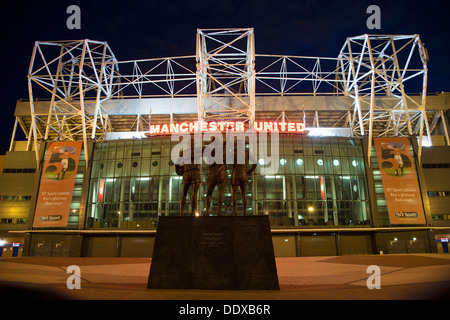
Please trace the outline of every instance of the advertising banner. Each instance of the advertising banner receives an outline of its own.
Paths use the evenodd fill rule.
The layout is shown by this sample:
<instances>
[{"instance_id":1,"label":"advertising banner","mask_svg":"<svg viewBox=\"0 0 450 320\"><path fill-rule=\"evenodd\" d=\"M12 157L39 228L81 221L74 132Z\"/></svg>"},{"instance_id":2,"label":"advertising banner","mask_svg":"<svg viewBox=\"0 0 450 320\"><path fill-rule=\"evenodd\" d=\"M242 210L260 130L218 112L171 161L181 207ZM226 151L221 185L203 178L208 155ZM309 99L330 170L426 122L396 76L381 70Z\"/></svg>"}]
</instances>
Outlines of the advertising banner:
<instances>
[{"instance_id":1,"label":"advertising banner","mask_svg":"<svg viewBox=\"0 0 450 320\"><path fill-rule=\"evenodd\" d=\"M374 143L376 150L388 211L391 224L424 224L426 223L418 181L413 157L411 152L410 145L408 138L374 138Z\"/></svg>"},{"instance_id":2,"label":"advertising banner","mask_svg":"<svg viewBox=\"0 0 450 320\"><path fill-rule=\"evenodd\" d=\"M46 154L40 185L34 219L33 227L63 227L67 226L68 219L79 159L82 146L82 142L54 142L49 144Z\"/></svg>"}]
</instances>

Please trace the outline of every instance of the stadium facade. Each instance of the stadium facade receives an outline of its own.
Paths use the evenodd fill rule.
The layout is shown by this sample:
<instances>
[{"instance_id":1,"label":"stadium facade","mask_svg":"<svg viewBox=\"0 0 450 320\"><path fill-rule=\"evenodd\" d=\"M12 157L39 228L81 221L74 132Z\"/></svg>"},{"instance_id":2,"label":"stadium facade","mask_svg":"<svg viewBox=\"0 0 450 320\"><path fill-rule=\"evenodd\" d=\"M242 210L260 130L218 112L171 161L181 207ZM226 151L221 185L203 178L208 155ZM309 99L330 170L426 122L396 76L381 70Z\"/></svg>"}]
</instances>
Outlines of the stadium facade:
<instances>
[{"instance_id":1,"label":"stadium facade","mask_svg":"<svg viewBox=\"0 0 450 320\"><path fill-rule=\"evenodd\" d=\"M301 256L425 252L448 252L447 240L450 236L450 149L448 122L450 97L447 93L427 94L428 55L418 35L365 35L347 38L337 58L260 55L254 53L254 29L198 29L196 56L126 61L118 61L106 42L88 40L35 43L28 73L29 100L17 101L10 149L5 156L0 184L0 213L4 255L45 256L96 256L151 257L159 216L179 215L182 179L176 172L173 151L180 145L179 134L189 133L200 138L204 149L212 141L207 134L220 132L224 136L241 131L255 137L258 147L253 149L257 167L248 180L246 209L239 194L237 214L269 215L276 256ZM203 160L201 164L201 182L195 214L204 215L207 190L208 164ZM225 188L222 215L232 215L232 191L230 182ZM217 215L217 187L212 195L211 215ZM229 182L232 168L230 162L226 167ZM21 129L26 141L16 140Z\"/></svg>"}]
</instances>

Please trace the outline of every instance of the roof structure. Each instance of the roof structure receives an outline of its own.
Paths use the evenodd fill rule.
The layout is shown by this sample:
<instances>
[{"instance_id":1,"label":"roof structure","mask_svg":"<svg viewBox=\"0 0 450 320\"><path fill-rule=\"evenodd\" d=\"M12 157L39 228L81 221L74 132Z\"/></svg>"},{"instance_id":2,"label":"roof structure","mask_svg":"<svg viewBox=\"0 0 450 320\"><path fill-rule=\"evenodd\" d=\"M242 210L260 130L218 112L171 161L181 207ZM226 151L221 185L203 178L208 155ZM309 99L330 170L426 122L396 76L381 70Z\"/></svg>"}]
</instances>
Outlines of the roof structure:
<instances>
[{"instance_id":1,"label":"roof structure","mask_svg":"<svg viewBox=\"0 0 450 320\"><path fill-rule=\"evenodd\" d=\"M254 28L231 28L226 29L197 29L197 54L190 56L124 61L118 60L106 42L86 39L70 41L35 41L28 73L29 101L19 101L16 107L16 120L11 145L13 145L16 128L21 127L28 140L28 149L33 143L37 154L38 142L52 140L83 140L86 146L88 139L103 140L108 132L135 131L146 131L151 122L165 122L182 120L205 121L225 119L238 119L251 124L257 119L292 121L304 121L307 127L323 127L350 128L354 136L369 136L369 145L372 137L419 135L420 151L424 134L430 139L437 122L443 121L446 143L450 145L444 113L446 104L444 95L427 97L428 55L419 35L364 35L347 38L337 57L314 57L256 54L254 50Z\"/></svg>"}]
</instances>

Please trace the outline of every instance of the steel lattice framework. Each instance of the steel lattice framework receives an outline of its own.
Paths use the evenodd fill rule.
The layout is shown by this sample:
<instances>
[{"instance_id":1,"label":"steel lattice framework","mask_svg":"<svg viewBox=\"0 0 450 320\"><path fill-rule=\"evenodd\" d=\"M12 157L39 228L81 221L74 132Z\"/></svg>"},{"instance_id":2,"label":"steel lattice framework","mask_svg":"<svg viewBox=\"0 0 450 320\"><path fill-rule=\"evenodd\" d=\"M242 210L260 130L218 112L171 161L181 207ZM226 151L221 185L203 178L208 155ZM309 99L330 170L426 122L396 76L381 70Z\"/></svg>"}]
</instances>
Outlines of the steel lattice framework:
<instances>
[{"instance_id":1,"label":"steel lattice framework","mask_svg":"<svg viewBox=\"0 0 450 320\"><path fill-rule=\"evenodd\" d=\"M57 133L57 140L76 140L82 137L86 151L88 137L95 138L98 130L100 134L106 132L108 126L107 113L102 106L102 102L111 98L113 85L113 75L117 70L116 59L106 42L87 40L78 41L35 42L28 74L28 85L30 101L31 123L30 131L37 151L37 140L48 140L51 131ZM33 85L37 85L50 95L51 99L48 112L42 113L37 112L34 105ZM95 100L94 110L86 110L86 100ZM38 122L45 123L45 132L39 130Z\"/></svg>"},{"instance_id":2,"label":"steel lattice framework","mask_svg":"<svg viewBox=\"0 0 450 320\"><path fill-rule=\"evenodd\" d=\"M384 35L371 36L364 35L362 36L348 38L341 50L339 56L342 64L339 69L342 75L341 77L344 94L349 95L353 100L354 111L351 125L355 134L364 135L368 131L369 141L369 151L371 146L373 136L400 135L413 135L412 122L417 122L414 132L420 131L419 152L421 152L423 129L426 117L425 110L427 87L427 67L428 55L418 35L404 35L400 36ZM416 101L406 94L407 82L417 78L421 86L421 101ZM374 131L374 121L382 122L382 130ZM381 102L377 101L377 96L388 97L390 101ZM343 65L345 60L348 65ZM431 141L429 128L428 134Z\"/></svg>"},{"instance_id":3,"label":"steel lattice framework","mask_svg":"<svg viewBox=\"0 0 450 320\"><path fill-rule=\"evenodd\" d=\"M217 119L239 119L253 123L257 109L254 96L287 96L291 95L322 96L346 96L352 102L343 114L345 126L350 127L355 136L368 136L371 144L372 137L418 135L421 153L422 136L426 133L431 142L431 129L428 122L425 109L427 89L427 52L418 35L364 35L347 38L338 56L334 58L297 56L257 55L254 51L254 30L250 28L234 29L197 29L197 51L195 56L190 56L124 61L118 61L106 42L89 40L44 42L39 41L34 44L28 75L31 122L28 130L16 117L15 129L19 121L30 143L34 142L37 160L37 143L43 140L83 140L86 145L88 139L104 139L106 132L113 130L110 126L108 109L104 106L107 100L150 97L155 98L197 97L198 121ZM35 97L50 99L49 110L35 110ZM135 128L140 128L141 115L136 115ZM450 145L447 129L445 125L446 143ZM434 117L443 117L442 112ZM341 121L335 125L343 126Z\"/></svg>"},{"instance_id":4,"label":"steel lattice framework","mask_svg":"<svg viewBox=\"0 0 450 320\"><path fill-rule=\"evenodd\" d=\"M198 29L197 34L197 83L198 113L199 121L214 119L241 119L252 122L255 115L255 67L254 34L253 28L245 29ZM226 101L231 97L235 99L235 104L231 105Z\"/></svg>"}]
</instances>

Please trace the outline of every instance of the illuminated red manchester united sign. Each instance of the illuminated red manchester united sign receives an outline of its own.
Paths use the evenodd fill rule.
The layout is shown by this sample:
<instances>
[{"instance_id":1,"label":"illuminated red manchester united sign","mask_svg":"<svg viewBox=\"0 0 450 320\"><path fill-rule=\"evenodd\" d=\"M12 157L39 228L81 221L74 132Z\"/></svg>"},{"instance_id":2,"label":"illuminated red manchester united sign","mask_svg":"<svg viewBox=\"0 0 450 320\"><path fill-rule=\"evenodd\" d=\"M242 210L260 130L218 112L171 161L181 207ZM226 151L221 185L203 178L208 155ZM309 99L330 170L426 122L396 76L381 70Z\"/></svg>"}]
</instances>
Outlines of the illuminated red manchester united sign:
<instances>
[{"instance_id":1,"label":"illuminated red manchester united sign","mask_svg":"<svg viewBox=\"0 0 450 320\"><path fill-rule=\"evenodd\" d=\"M209 122L187 122L172 124L151 124L149 127L149 135L180 133L211 132L215 132L219 131L224 132L228 130L235 131L245 131L249 129L247 123L240 121L213 121ZM301 122L266 122L261 121L253 123L253 129L256 131L296 133L301 133L305 132L305 125Z\"/></svg>"}]
</instances>

